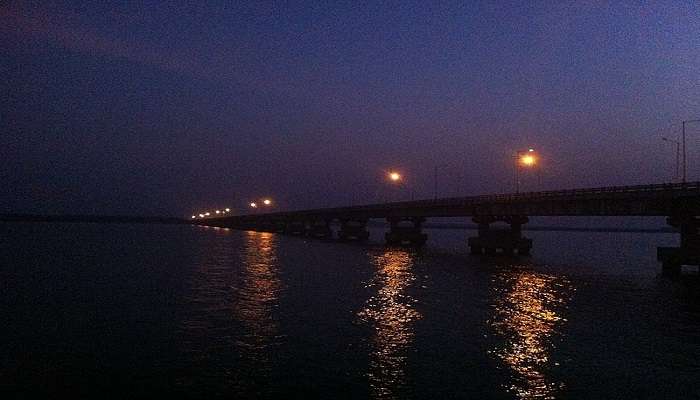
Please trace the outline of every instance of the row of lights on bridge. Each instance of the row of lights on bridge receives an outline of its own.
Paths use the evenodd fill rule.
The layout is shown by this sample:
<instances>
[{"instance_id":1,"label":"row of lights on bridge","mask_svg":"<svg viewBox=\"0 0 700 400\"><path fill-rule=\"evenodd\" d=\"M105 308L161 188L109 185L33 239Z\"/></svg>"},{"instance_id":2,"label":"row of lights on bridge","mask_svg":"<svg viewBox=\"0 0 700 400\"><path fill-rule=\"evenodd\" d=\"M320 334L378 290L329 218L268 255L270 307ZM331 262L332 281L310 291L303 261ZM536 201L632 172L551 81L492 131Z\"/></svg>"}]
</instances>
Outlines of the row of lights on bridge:
<instances>
[{"instance_id":1,"label":"row of lights on bridge","mask_svg":"<svg viewBox=\"0 0 700 400\"><path fill-rule=\"evenodd\" d=\"M526 150L517 151L515 155L516 159L516 172L520 167L527 168L533 167L537 164L538 159L534 149L530 148ZM267 197L258 201L253 201L248 204L251 209L257 209L261 207L270 207L273 205L273 201ZM394 169L387 172L387 178L390 182L397 183L402 182L404 178L402 174ZM212 217L212 212L204 212L202 213L191 216L191 219ZM214 216L230 213L230 208L226 208L223 210L214 210ZM516 181L516 189L520 182Z\"/></svg>"},{"instance_id":2,"label":"row of lights on bridge","mask_svg":"<svg viewBox=\"0 0 700 400\"><path fill-rule=\"evenodd\" d=\"M206 211L195 215L191 215L191 219L202 218L210 217L212 214L212 212ZM214 215L222 215L230 213L230 208L226 208L222 210L217 210L213 211Z\"/></svg>"},{"instance_id":3,"label":"row of lights on bridge","mask_svg":"<svg viewBox=\"0 0 700 400\"><path fill-rule=\"evenodd\" d=\"M223 216L231 212L230 208L226 208L222 210L216 210L212 212L207 211L197 214L192 215L190 219L205 218L210 217ZM259 204L266 207L270 207L273 205L273 201L269 198L265 198L260 200L260 202L254 201L249 203L249 207L255 209L259 207Z\"/></svg>"}]
</instances>

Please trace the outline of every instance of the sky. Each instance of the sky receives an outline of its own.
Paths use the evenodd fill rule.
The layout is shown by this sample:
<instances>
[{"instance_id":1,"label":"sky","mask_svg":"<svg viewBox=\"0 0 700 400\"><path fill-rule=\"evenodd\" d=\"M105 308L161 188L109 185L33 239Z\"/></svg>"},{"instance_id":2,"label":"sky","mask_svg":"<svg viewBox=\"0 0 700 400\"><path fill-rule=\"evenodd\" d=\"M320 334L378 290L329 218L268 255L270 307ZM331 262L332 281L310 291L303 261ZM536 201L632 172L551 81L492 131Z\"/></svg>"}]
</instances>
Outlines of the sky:
<instances>
[{"instance_id":1,"label":"sky","mask_svg":"<svg viewBox=\"0 0 700 400\"><path fill-rule=\"evenodd\" d=\"M185 216L200 210L227 207L244 214L248 203L266 196L274 199L277 211L434 197L436 184L439 197L514 192L514 153L534 147L541 161L536 169L522 172L521 190L543 190L668 182L674 178L675 146L660 137L680 138L681 120L700 119L700 3L693 1L585 1L563 2L534 1L402 2L187 2L4 1L0 9L0 213L89 214ZM687 125L688 180L700 180L700 125ZM391 185L385 178L388 170L399 170L405 178L401 185Z\"/></svg>"}]
</instances>

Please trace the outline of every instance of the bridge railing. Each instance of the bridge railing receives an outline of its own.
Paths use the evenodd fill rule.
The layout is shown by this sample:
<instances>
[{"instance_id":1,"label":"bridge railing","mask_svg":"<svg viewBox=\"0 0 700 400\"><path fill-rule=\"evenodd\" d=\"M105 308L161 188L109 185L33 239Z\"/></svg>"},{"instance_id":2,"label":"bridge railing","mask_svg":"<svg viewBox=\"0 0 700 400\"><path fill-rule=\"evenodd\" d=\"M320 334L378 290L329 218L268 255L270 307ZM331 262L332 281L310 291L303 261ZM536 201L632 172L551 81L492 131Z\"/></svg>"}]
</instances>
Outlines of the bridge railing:
<instances>
[{"instance_id":1,"label":"bridge railing","mask_svg":"<svg viewBox=\"0 0 700 400\"><path fill-rule=\"evenodd\" d=\"M344 207L340 209L369 210L384 208L441 205L448 206L471 205L488 202L532 201L530 200L570 197L583 197L587 195L636 193L644 192L649 193L664 192L687 191L700 190L700 182L692 182L690 183L666 183L649 185L619 186L562 190L486 195L472 196L397 202L351 207Z\"/></svg>"}]
</instances>

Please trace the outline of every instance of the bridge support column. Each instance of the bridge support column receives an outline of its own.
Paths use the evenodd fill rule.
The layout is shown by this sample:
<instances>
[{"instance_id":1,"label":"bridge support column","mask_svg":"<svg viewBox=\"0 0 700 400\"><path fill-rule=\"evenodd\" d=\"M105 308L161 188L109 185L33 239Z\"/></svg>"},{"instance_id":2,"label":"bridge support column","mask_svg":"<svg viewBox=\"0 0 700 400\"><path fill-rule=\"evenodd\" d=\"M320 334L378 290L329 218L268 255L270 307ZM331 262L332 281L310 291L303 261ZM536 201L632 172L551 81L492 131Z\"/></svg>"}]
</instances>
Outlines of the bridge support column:
<instances>
[{"instance_id":1,"label":"bridge support column","mask_svg":"<svg viewBox=\"0 0 700 400\"><path fill-rule=\"evenodd\" d=\"M682 265L695 265L700 267L700 217L694 216L672 216L667 219L668 224L679 230L681 236L680 247L659 247L657 250L657 259L662 262L662 272L666 275L676 275L680 274Z\"/></svg>"},{"instance_id":2,"label":"bridge support column","mask_svg":"<svg viewBox=\"0 0 700 400\"><path fill-rule=\"evenodd\" d=\"M260 221L256 226L255 230L259 232L274 232L275 228L275 227L272 221Z\"/></svg>"},{"instance_id":3,"label":"bridge support column","mask_svg":"<svg viewBox=\"0 0 700 400\"><path fill-rule=\"evenodd\" d=\"M331 220L316 220L314 221L310 221L308 227L308 234L310 237L322 239L332 239L333 235L332 229L330 227Z\"/></svg>"},{"instance_id":4,"label":"bridge support column","mask_svg":"<svg viewBox=\"0 0 700 400\"><path fill-rule=\"evenodd\" d=\"M304 221L294 220L286 222L285 233L286 233L299 236L304 235L306 232L306 225Z\"/></svg>"},{"instance_id":5,"label":"bridge support column","mask_svg":"<svg viewBox=\"0 0 700 400\"><path fill-rule=\"evenodd\" d=\"M472 254L495 254L499 252L510 255L525 255L529 254L532 247L532 239L522 237L522 225L529 221L528 217L524 216L476 216L472 219L478 226L478 236L467 239ZM491 229L490 224L498 221L503 221L510 225L510 229Z\"/></svg>"},{"instance_id":6,"label":"bridge support column","mask_svg":"<svg viewBox=\"0 0 700 400\"><path fill-rule=\"evenodd\" d=\"M367 220L362 220L340 219L340 229L338 232L338 236L339 240L343 241L350 240L363 241L369 239L369 231L366 230Z\"/></svg>"},{"instance_id":7,"label":"bridge support column","mask_svg":"<svg viewBox=\"0 0 700 400\"><path fill-rule=\"evenodd\" d=\"M389 217L387 219L390 224L390 231L385 234L385 238L387 245L397 245L420 246L424 245L427 240L427 234L421 233L422 224L426 219L423 217Z\"/></svg>"},{"instance_id":8,"label":"bridge support column","mask_svg":"<svg viewBox=\"0 0 700 400\"><path fill-rule=\"evenodd\" d=\"M277 220L272 223L273 227L272 228L272 232L279 233L286 233L287 225L286 221L281 220Z\"/></svg>"}]
</instances>

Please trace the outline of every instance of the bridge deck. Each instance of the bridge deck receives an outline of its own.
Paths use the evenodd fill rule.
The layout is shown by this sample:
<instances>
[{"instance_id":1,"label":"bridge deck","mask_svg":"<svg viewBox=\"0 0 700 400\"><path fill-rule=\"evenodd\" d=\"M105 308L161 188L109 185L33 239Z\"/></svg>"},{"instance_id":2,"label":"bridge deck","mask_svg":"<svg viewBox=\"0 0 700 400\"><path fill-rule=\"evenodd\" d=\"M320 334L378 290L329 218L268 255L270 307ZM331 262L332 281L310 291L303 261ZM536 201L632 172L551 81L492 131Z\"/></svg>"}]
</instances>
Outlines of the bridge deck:
<instances>
[{"instance_id":1,"label":"bridge deck","mask_svg":"<svg viewBox=\"0 0 700 400\"><path fill-rule=\"evenodd\" d=\"M667 216L677 213L700 215L700 181L682 184L665 184L607 187L583 189L475 196L386 203L347 207L330 208L246 215L207 219L221 221L254 221L300 219L330 219L345 218L360 219L398 217L442 217L496 215L555 216Z\"/></svg>"}]
</instances>

